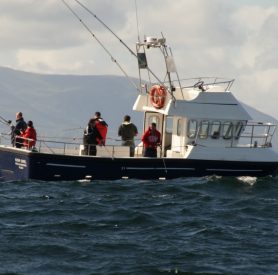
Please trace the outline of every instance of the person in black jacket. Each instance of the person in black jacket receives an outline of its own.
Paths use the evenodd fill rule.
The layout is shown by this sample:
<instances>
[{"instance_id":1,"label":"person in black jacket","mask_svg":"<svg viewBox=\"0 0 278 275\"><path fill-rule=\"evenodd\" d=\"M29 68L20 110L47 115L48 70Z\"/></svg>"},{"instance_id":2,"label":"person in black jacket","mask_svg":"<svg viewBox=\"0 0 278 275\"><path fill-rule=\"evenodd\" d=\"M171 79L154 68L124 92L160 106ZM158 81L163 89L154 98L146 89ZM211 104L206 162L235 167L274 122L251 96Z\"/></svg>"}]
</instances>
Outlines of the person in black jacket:
<instances>
[{"instance_id":1,"label":"person in black jacket","mask_svg":"<svg viewBox=\"0 0 278 275\"><path fill-rule=\"evenodd\" d=\"M97 139L102 140L102 137L96 127L96 119L90 119L90 120L87 126L84 131L83 139L84 149L84 155L91 155L95 156L97 152L96 146L98 143Z\"/></svg>"},{"instance_id":2,"label":"person in black jacket","mask_svg":"<svg viewBox=\"0 0 278 275\"><path fill-rule=\"evenodd\" d=\"M134 124L130 122L130 118L131 119L129 115L125 115L127 116L124 116L124 120L122 124L119 127L118 131L118 135L121 136L123 146L130 146L130 157L134 157L135 149L134 137L138 134L138 132L137 128Z\"/></svg>"},{"instance_id":3,"label":"person in black jacket","mask_svg":"<svg viewBox=\"0 0 278 275\"><path fill-rule=\"evenodd\" d=\"M26 122L24 121L22 112L17 112L16 115L16 124L15 126L11 126L11 144L16 147L19 148L21 148L23 145L23 139L16 136L19 136L26 130L27 126Z\"/></svg>"}]
</instances>

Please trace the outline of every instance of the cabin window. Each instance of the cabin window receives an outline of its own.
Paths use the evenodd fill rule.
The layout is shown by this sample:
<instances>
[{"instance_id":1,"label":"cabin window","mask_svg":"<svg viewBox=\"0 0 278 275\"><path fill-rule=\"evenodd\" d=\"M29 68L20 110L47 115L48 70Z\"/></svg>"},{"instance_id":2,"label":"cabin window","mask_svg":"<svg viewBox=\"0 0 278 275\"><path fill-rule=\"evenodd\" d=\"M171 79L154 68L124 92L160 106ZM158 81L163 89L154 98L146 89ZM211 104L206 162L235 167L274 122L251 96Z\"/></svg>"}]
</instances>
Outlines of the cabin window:
<instances>
[{"instance_id":1,"label":"cabin window","mask_svg":"<svg viewBox=\"0 0 278 275\"><path fill-rule=\"evenodd\" d=\"M233 131L233 126L232 122L225 122L223 125L223 138L226 139L230 139L232 137Z\"/></svg>"},{"instance_id":2,"label":"cabin window","mask_svg":"<svg viewBox=\"0 0 278 275\"><path fill-rule=\"evenodd\" d=\"M197 129L197 121L195 120L189 120L188 125L187 136L190 138L194 138L196 137Z\"/></svg>"},{"instance_id":3,"label":"cabin window","mask_svg":"<svg viewBox=\"0 0 278 275\"><path fill-rule=\"evenodd\" d=\"M235 125L234 135L235 139L238 139L239 138L243 128L243 123L244 122L240 121Z\"/></svg>"},{"instance_id":4,"label":"cabin window","mask_svg":"<svg viewBox=\"0 0 278 275\"><path fill-rule=\"evenodd\" d=\"M206 139L208 135L209 123L208 121L201 121L201 123L199 131L199 138L202 139Z\"/></svg>"},{"instance_id":5,"label":"cabin window","mask_svg":"<svg viewBox=\"0 0 278 275\"><path fill-rule=\"evenodd\" d=\"M173 130L173 117L167 117L166 120L166 133L171 134L172 134Z\"/></svg>"},{"instance_id":6,"label":"cabin window","mask_svg":"<svg viewBox=\"0 0 278 275\"><path fill-rule=\"evenodd\" d=\"M182 131L182 121L183 120L179 119L177 121L177 136L180 136Z\"/></svg>"},{"instance_id":7,"label":"cabin window","mask_svg":"<svg viewBox=\"0 0 278 275\"><path fill-rule=\"evenodd\" d=\"M216 139L218 139L220 136L220 129L221 123L218 121L213 121L211 125L211 129L210 132L211 138Z\"/></svg>"}]
</instances>

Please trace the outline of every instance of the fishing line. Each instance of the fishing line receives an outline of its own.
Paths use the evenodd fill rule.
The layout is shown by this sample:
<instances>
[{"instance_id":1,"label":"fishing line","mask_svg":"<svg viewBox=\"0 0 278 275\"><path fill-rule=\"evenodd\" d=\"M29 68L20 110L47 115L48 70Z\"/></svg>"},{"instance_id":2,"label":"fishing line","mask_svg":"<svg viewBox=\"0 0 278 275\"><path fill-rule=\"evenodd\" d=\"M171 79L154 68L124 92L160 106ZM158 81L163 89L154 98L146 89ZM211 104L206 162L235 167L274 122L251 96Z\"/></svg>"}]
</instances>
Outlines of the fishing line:
<instances>
[{"instance_id":1,"label":"fishing line","mask_svg":"<svg viewBox=\"0 0 278 275\"><path fill-rule=\"evenodd\" d=\"M62 0L62 1L65 5L79 21L83 26L92 36L99 44L105 51L110 57L111 59L118 67L127 78L134 87L140 92L141 92L140 90L135 83L131 79L125 71L113 56L109 51L104 45L96 36L91 30L88 26L78 15L65 1L66 0Z\"/></svg>"},{"instance_id":2,"label":"fishing line","mask_svg":"<svg viewBox=\"0 0 278 275\"><path fill-rule=\"evenodd\" d=\"M164 157L161 155L162 153L162 146L159 146L161 151L160 155L161 159L162 159L165 171L165 173L166 175L168 171L167 170L167 169Z\"/></svg>"},{"instance_id":3,"label":"fishing line","mask_svg":"<svg viewBox=\"0 0 278 275\"><path fill-rule=\"evenodd\" d=\"M78 4L94 17L95 17L96 21L97 20L106 28L123 44L129 51L129 52L137 58L137 56L135 52L129 47L128 46L115 32L113 32L111 28L107 25L95 14L83 4L79 1L77 0L73 0Z\"/></svg>"},{"instance_id":4,"label":"fishing line","mask_svg":"<svg viewBox=\"0 0 278 275\"><path fill-rule=\"evenodd\" d=\"M7 120L1 116L0 117L0 121L1 123L6 125L9 126L10 126L12 121L11 120Z\"/></svg>"},{"instance_id":5,"label":"fishing line","mask_svg":"<svg viewBox=\"0 0 278 275\"><path fill-rule=\"evenodd\" d=\"M167 169L164 157L162 157L163 165L164 163L165 172L167 175Z\"/></svg>"},{"instance_id":6,"label":"fishing line","mask_svg":"<svg viewBox=\"0 0 278 275\"><path fill-rule=\"evenodd\" d=\"M129 47L128 46L120 37L95 14L88 8L78 0L73 0L90 14L106 28L113 35L123 44L134 57L138 60L137 54ZM89 28L82 20L64 0L62 0L62 1L80 22L91 34L110 56L115 63L116 61L105 47L96 37ZM151 75L163 86L168 90L168 89L163 83L149 67L147 66L146 68ZM127 77L134 87L134 85L135 85L137 92L138 90L141 94L141 89L137 87L137 86L130 78L125 71L121 68L119 64L117 62L117 64L126 77Z\"/></svg>"}]
</instances>

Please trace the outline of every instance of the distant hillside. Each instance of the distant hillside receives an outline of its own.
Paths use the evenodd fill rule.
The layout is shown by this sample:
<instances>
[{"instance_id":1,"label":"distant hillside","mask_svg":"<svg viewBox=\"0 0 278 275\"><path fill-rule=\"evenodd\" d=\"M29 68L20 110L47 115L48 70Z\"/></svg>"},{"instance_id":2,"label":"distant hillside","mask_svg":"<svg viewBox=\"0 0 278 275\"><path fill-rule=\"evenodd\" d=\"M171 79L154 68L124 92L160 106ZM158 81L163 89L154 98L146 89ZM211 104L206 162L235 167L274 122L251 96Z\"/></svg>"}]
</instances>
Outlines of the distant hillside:
<instances>
[{"instance_id":1,"label":"distant hillside","mask_svg":"<svg viewBox=\"0 0 278 275\"><path fill-rule=\"evenodd\" d=\"M0 93L1 97L0 106L0 114L3 118L14 120L16 111L22 111L24 115L25 120L33 120L36 127L40 135L45 135L72 136L81 134L83 130L69 131L69 129L83 128L95 111L100 111L109 125L109 136L113 137L117 136L117 129L125 114L130 114L133 120L137 125L139 129L141 128L140 119L143 114L132 111L132 107L137 96L137 92L125 77L115 76L107 76L55 75L45 75L18 71L6 68L0 67ZM3 129L2 123L0 126Z\"/></svg>"},{"instance_id":2,"label":"distant hillside","mask_svg":"<svg viewBox=\"0 0 278 275\"><path fill-rule=\"evenodd\" d=\"M39 135L49 136L78 137L82 137L82 130L86 125L89 119L96 111L100 111L109 126L108 136L113 139L117 138L117 129L125 114L131 115L133 121L137 126L141 135L142 130L142 120L143 114L132 110L134 102L138 94L125 77L104 75L100 76L64 75L46 75L24 72L6 68L0 66L0 93L1 97L0 106L0 114L3 118L14 120L16 111L22 111L24 115L25 120L33 120ZM265 121L277 123L275 119L256 110L244 104L244 106L255 121ZM1 132L8 131L8 128L0 123L0 128ZM278 135L276 134L274 141L275 147L278 147Z\"/></svg>"}]
</instances>

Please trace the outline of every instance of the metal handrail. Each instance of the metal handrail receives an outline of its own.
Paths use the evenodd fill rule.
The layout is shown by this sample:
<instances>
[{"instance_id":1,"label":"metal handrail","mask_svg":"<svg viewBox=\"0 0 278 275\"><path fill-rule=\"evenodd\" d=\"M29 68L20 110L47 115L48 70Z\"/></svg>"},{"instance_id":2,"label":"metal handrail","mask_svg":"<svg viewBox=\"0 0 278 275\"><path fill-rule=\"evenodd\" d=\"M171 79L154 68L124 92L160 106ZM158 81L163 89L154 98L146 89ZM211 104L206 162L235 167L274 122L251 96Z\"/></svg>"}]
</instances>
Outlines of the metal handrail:
<instances>
[{"instance_id":1,"label":"metal handrail","mask_svg":"<svg viewBox=\"0 0 278 275\"><path fill-rule=\"evenodd\" d=\"M196 88L196 83L201 82L203 82L203 85L207 86L212 85L222 85L226 84L226 88L224 90L226 91L230 89L233 84L235 80L236 79L229 79L217 77L196 77L194 78L189 78L177 80L176 79L172 80L172 83L178 83L177 87L179 87L183 89L190 88ZM167 82L162 82L166 85L170 82L165 81ZM180 83L184 84L182 85L181 87ZM189 83L187 84L184 83Z\"/></svg>"},{"instance_id":2,"label":"metal handrail","mask_svg":"<svg viewBox=\"0 0 278 275\"><path fill-rule=\"evenodd\" d=\"M234 130L231 136L226 140L230 140L230 143L224 143L222 141L222 145L227 147L248 147L252 148L257 147L263 148L272 147L271 142L276 129L276 125L271 123L253 122L248 122L248 124L244 125L244 129L239 135L235 135ZM39 152L49 153L53 154L72 155L82 155L81 152L82 144L78 142L60 141L48 139L38 139L36 143L36 148L30 148L30 150L35 150ZM219 133L220 134L216 137L211 133L209 133L206 139L199 139L198 134L192 141L187 144L183 146L178 146L172 145L172 150L182 151L183 153L187 145L202 146L206 147L213 145L213 143L207 144L206 140L210 139L209 142L213 139L216 141L222 139L223 141L223 134ZM108 157L122 156L127 157L129 156L127 149L120 145L116 144L112 145L107 145L102 147L98 147L98 152L102 150L102 154ZM143 156L143 151L141 147L137 145L137 149L134 156ZM1 133L1 141L5 139L8 134ZM20 137L23 141L25 139L31 142L31 139ZM165 155L165 148L162 148L162 155ZM159 153L157 157L161 157ZM122 140L116 140L119 142ZM234 142L237 140L239 142ZM263 131L259 129L263 129Z\"/></svg>"}]
</instances>

